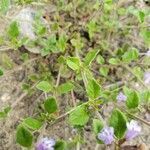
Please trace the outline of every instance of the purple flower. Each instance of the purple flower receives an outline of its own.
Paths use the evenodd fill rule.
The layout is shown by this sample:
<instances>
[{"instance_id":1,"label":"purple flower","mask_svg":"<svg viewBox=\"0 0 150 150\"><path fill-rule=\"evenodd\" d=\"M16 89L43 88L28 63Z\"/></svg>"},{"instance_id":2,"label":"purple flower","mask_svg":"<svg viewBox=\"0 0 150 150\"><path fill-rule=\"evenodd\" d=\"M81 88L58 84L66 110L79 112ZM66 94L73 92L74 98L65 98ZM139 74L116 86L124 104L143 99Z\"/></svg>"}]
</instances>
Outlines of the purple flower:
<instances>
[{"instance_id":1,"label":"purple flower","mask_svg":"<svg viewBox=\"0 0 150 150\"><path fill-rule=\"evenodd\" d=\"M144 83L146 84L150 84L150 72L146 72L144 75Z\"/></svg>"},{"instance_id":2,"label":"purple flower","mask_svg":"<svg viewBox=\"0 0 150 150\"><path fill-rule=\"evenodd\" d=\"M54 147L55 143L56 143L54 139L52 139L45 137L47 138L43 138L37 143L36 150L54 150Z\"/></svg>"},{"instance_id":3,"label":"purple flower","mask_svg":"<svg viewBox=\"0 0 150 150\"><path fill-rule=\"evenodd\" d=\"M146 56L150 57L150 51L149 49L146 53Z\"/></svg>"},{"instance_id":4,"label":"purple flower","mask_svg":"<svg viewBox=\"0 0 150 150\"><path fill-rule=\"evenodd\" d=\"M112 127L105 127L100 131L102 132L98 133L98 139L102 141L107 145L111 144L114 140L114 128Z\"/></svg>"},{"instance_id":5,"label":"purple flower","mask_svg":"<svg viewBox=\"0 0 150 150\"><path fill-rule=\"evenodd\" d=\"M117 96L116 98L118 102L122 102L126 101L127 98L121 91Z\"/></svg>"},{"instance_id":6,"label":"purple flower","mask_svg":"<svg viewBox=\"0 0 150 150\"><path fill-rule=\"evenodd\" d=\"M130 140L134 138L139 135L141 131L141 127L138 125L137 121L133 120L131 120L130 123L127 123L127 127L126 138L128 140Z\"/></svg>"}]
</instances>

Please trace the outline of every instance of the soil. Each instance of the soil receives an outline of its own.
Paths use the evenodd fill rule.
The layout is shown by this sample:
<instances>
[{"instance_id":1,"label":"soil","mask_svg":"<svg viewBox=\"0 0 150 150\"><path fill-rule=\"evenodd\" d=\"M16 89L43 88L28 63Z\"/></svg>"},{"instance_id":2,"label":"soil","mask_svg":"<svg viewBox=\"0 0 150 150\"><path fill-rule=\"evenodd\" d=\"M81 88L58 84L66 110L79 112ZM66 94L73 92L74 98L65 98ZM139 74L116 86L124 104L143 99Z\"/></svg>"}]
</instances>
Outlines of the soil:
<instances>
[{"instance_id":1,"label":"soil","mask_svg":"<svg viewBox=\"0 0 150 150\"><path fill-rule=\"evenodd\" d=\"M36 73L36 69L38 62L36 59L40 56L30 53L29 52L30 61L26 64L19 58L22 53L22 48L20 51L10 50L3 52L0 51L0 66L5 65L7 69L5 75L0 78L0 110L7 106L12 106L13 108L6 119L0 121L0 150L21 150L20 146L16 144L15 137L16 132L16 128L19 123L23 118L36 115L36 110L39 109L39 103L45 99L45 96L39 90L30 95L22 90L22 84L28 81L28 74ZM68 125L67 120L63 119L59 123L52 125L46 125L45 130L41 130L41 136L45 136L52 137L56 139L72 140L76 134L76 130ZM150 150L150 127L146 125L141 123L142 129L141 135L133 140L129 142L124 143L122 150L129 150L133 149L138 150ZM114 149L114 145L110 147L102 146L101 145L96 149L96 143L95 136L91 132L91 127L87 125L83 136L85 142L81 145L81 150L112 150ZM73 103L69 101L69 97L64 96L59 98L60 114L66 112L67 105ZM108 118L113 107L112 103L108 103L108 105L103 108L102 114L104 118ZM8 65L3 61L2 61L6 54L12 62L13 67L9 69ZM150 122L150 113L144 110L140 117ZM41 56L40 59L44 59Z\"/></svg>"}]
</instances>

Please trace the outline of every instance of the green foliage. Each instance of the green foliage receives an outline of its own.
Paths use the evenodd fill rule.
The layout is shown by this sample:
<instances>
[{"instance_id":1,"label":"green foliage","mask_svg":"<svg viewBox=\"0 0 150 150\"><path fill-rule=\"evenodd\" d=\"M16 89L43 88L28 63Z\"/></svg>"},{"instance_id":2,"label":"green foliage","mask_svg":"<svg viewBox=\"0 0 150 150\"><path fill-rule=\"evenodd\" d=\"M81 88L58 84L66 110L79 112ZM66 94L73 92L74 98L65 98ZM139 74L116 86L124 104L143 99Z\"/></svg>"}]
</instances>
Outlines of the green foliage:
<instances>
[{"instance_id":1,"label":"green foliage","mask_svg":"<svg viewBox=\"0 0 150 150\"><path fill-rule=\"evenodd\" d=\"M21 58L24 62L28 60L29 58L29 57L28 53L23 53L21 56Z\"/></svg>"},{"instance_id":2,"label":"green foliage","mask_svg":"<svg viewBox=\"0 0 150 150\"><path fill-rule=\"evenodd\" d=\"M49 92L53 89L52 88L51 84L47 81L42 81L38 83L36 87L38 89L44 92Z\"/></svg>"},{"instance_id":3,"label":"green foliage","mask_svg":"<svg viewBox=\"0 0 150 150\"><path fill-rule=\"evenodd\" d=\"M137 108L139 104L139 97L136 91L132 90L131 89L127 96L126 106L130 109L133 108Z\"/></svg>"},{"instance_id":4,"label":"green foliage","mask_svg":"<svg viewBox=\"0 0 150 150\"><path fill-rule=\"evenodd\" d=\"M150 103L150 91L148 90L144 90L146 91L142 91L139 96L140 96L140 101L141 99L144 103L145 101L147 105L148 104Z\"/></svg>"},{"instance_id":5,"label":"green foliage","mask_svg":"<svg viewBox=\"0 0 150 150\"><path fill-rule=\"evenodd\" d=\"M67 146L65 141L59 140L61 141L57 141L54 147L55 149L56 150L66 150L66 148Z\"/></svg>"},{"instance_id":6,"label":"green foliage","mask_svg":"<svg viewBox=\"0 0 150 150\"><path fill-rule=\"evenodd\" d=\"M97 62L100 64L104 64L105 62L104 58L100 55L98 55L97 58Z\"/></svg>"},{"instance_id":7,"label":"green foliage","mask_svg":"<svg viewBox=\"0 0 150 150\"><path fill-rule=\"evenodd\" d=\"M145 43L149 48L150 45L150 41L149 43L150 39L150 31L147 29L141 29L141 30L140 34L143 39Z\"/></svg>"},{"instance_id":8,"label":"green foliage","mask_svg":"<svg viewBox=\"0 0 150 150\"><path fill-rule=\"evenodd\" d=\"M99 73L105 77L108 75L109 69L110 68L105 67L101 67L99 71L101 72Z\"/></svg>"},{"instance_id":9,"label":"green foliage","mask_svg":"<svg viewBox=\"0 0 150 150\"><path fill-rule=\"evenodd\" d=\"M58 38L57 46L60 51L63 52L65 51L67 44L67 36L65 34L61 34L63 35L60 35L59 40Z\"/></svg>"},{"instance_id":10,"label":"green foliage","mask_svg":"<svg viewBox=\"0 0 150 150\"><path fill-rule=\"evenodd\" d=\"M10 6L10 0L1 0L0 5L0 12L1 12L5 14L8 10Z\"/></svg>"},{"instance_id":11,"label":"green foliage","mask_svg":"<svg viewBox=\"0 0 150 150\"><path fill-rule=\"evenodd\" d=\"M74 89L74 85L70 82L65 82L67 83L61 84L62 85L58 86L58 89L57 89L59 93L64 94L64 93L68 93L70 91Z\"/></svg>"},{"instance_id":12,"label":"green foliage","mask_svg":"<svg viewBox=\"0 0 150 150\"><path fill-rule=\"evenodd\" d=\"M0 76L3 76L4 73L2 69L0 67Z\"/></svg>"},{"instance_id":13,"label":"green foliage","mask_svg":"<svg viewBox=\"0 0 150 150\"><path fill-rule=\"evenodd\" d=\"M94 100L95 99L99 97L101 92L101 87L100 86L95 79L90 79L88 82L88 84L86 88L87 93L90 99Z\"/></svg>"},{"instance_id":14,"label":"green foliage","mask_svg":"<svg viewBox=\"0 0 150 150\"><path fill-rule=\"evenodd\" d=\"M50 114L56 112L58 108L57 103L55 98L51 97L47 99L46 99L44 103L44 107L47 113L48 112Z\"/></svg>"},{"instance_id":15,"label":"green foliage","mask_svg":"<svg viewBox=\"0 0 150 150\"><path fill-rule=\"evenodd\" d=\"M119 64L119 59L115 58L110 58L109 61L110 64L115 65Z\"/></svg>"},{"instance_id":16,"label":"green foliage","mask_svg":"<svg viewBox=\"0 0 150 150\"><path fill-rule=\"evenodd\" d=\"M0 120L2 118L3 119L7 117L9 112L11 111L11 107L7 106L9 107L4 108L3 111L0 111Z\"/></svg>"},{"instance_id":17,"label":"green foliage","mask_svg":"<svg viewBox=\"0 0 150 150\"><path fill-rule=\"evenodd\" d=\"M127 52L126 51L122 57L123 61L126 62L130 63L130 62L138 59L139 53L137 49L133 48L131 50L130 48Z\"/></svg>"},{"instance_id":18,"label":"green foliage","mask_svg":"<svg viewBox=\"0 0 150 150\"><path fill-rule=\"evenodd\" d=\"M95 21L94 20L90 21L87 25L87 26L90 38L91 38L95 35L94 34L97 30L97 26Z\"/></svg>"},{"instance_id":19,"label":"green foliage","mask_svg":"<svg viewBox=\"0 0 150 150\"><path fill-rule=\"evenodd\" d=\"M88 122L89 118L89 112L88 112L86 107L84 106L78 106L69 116L69 123L74 126L78 126L76 125L81 126L83 126Z\"/></svg>"},{"instance_id":20,"label":"green foliage","mask_svg":"<svg viewBox=\"0 0 150 150\"><path fill-rule=\"evenodd\" d=\"M71 43L75 48L77 50L81 50L83 48L83 44L80 38L78 36L78 39L73 39L72 38Z\"/></svg>"},{"instance_id":21,"label":"green foliage","mask_svg":"<svg viewBox=\"0 0 150 150\"><path fill-rule=\"evenodd\" d=\"M43 48L42 47L41 52L42 56L46 56L47 55L51 53L49 52L54 52L54 53L58 52L57 45L56 47L57 40L56 39L56 35L52 35L46 39L42 39L41 41L41 38L39 42Z\"/></svg>"},{"instance_id":22,"label":"green foliage","mask_svg":"<svg viewBox=\"0 0 150 150\"><path fill-rule=\"evenodd\" d=\"M97 136L100 131L102 130L104 125L103 126L103 122L98 119L93 119L93 125L92 123L93 129L93 130L96 136Z\"/></svg>"},{"instance_id":23,"label":"green foliage","mask_svg":"<svg viewBox=\"0 0 150 150\"><path fill-rule=\"evenodd\" d=\"M8 29L8 35L10 39L16 39L19 35L20 34L18 25L19 24L15 21L11 23Z\"/></svg>"},{"instance_id":24,"label":"green foliage","mask_svg":"<svg viewBox=\"0 0 150 150\"><path fill-rule=\"evenodd\" d=\"M113 127L115 132L115 136L119 139L120 139L124 136L126 129L126 124L127 120L125 114L123 113L118 109L114 109L111 115L109 122L110 126L112 126Z\"/></svg>"},{"instance_id":25,"label":"green foliage","mask_svg":"<svg viewBox=\"0 0 150 150\"><path fill-rule=\"evenodd\" d=\"M68 57L66 61L67 64L72 70L77 71L80 69L80 62L79 58L75 57Z\"/></svg>"},{"instance_id":26,"label":"green foliage","mask_svg":"<svg viewBox=\"0 0 150 150\"><path fill-rule=\"evenodd\" d=\"M33 136L26 128L22 126L18 126L17 129L16 135L16 139L17 143L24 147L31 147L33 140Z\"/></svg>"},{"instance_id":27,"label":"green foliage","mask_svg":"<svg viewBox=\"0 0 150 150\"><path fill-rule=\"evenodd\" d=\"M135 76L139 76L137 77L142 78L143 74L143 72L141 68L136 66L136 67L133 68L134 75L135 74L137 75Z\"/></svg>"},{"instance_id":28,"label":"green foliage","mask_svg":"<svg viewBox=\"0 0 150 150\"><path fill-rule=\"evenodd\" d=\"M42 124L43 123L38 120L30 117L29 117L25 119L24 119L22 123L24 123L22 124L29 128L33 130L39 130L41 128Z\"/></svg>"},{"instance_id":29,"label":"green foliage","mask_svg":"<svg viewBox=\"0 0 150 150\"><path fill-rule=\"evenodd\" d=\"M20 5L27 4L29 4L35 1L36 2L38 1L36 0L14 0L15 2L16 3Z\"/></svg>"},{"instance_id":30,"label":"green foliage","mask_svg":"<svg viewBox=\"0 0 150 150\"><path fill-rule=\"evenodd\" d=\"M22 89L30 95L37 95L44 92L45 96L55 96L46 98L44 102L38 100L37 107L33 109L34 114L24 119L18 127L16 135L16 140L20 145L29 149L35 149L35 144L32 139L37 139L38 133L45 123L58 123L62 118L65 119L69 116L68 123L78 130L68 143L62 140L56 141L55 150L75 149L66 147L71 143L75 146L84 142L82 136L88 122L90 126L93 119L92 128L98 143L105 144L98 139L97 134L101 131L105 124L114 128L115 132L115 142L119 143L123 141L126 130L127 119L123 112L126 107L125 112L130 113L146 106L147 110L150 103L150 93L147 85L142 87L139 83L143 81L143 76L149 67L149 56L145 56L147 51L150 46L150 33L147 21L149 17L149 10L147 7L139 8L133 3L116 0L107 0L103 1L99 0L92 1L78 0L69 1L63 0L51 1L52 8L41 10L51 3L47 0L17 0L11 1L14 9L16 4L23 5L22 9L27 4L37 5L39 9L35 9L34 17L33 30L37 38L31 41L30 38L21 38L19 30L19 24L14 19L9 23L10 16L3 16L10 9L10 0L1 0L0 3L1 20L6 22L8 26L4 32L2 28L2 35L0 35L0 77L4 74L3 69L6 77L11 74L16 76L20 71L12 66L18 67L22 66L31 69L24 80L27 82L22 84ZM95 118L96 112L104 109L103 105L107 106L108 101L118 106L113 111L108 122L104 123L100 120L91 118ZM119 103L115 101L118 93L122 91L127 97L126 102ZM0 113L0 119L6 118L10 111L10 107L6 107ZM41 53L36 55L26 51L30 49L39 49ZM135 81L139 86L140 92L133 90ZM61 106L59 109L58 104L62 105L62 101L65 101L65 111ZM5 49L17 50L4 53ZM42 91L36 90L34 84L36 84L36 88ZM56 113L58 112L64 112L64 114ZM35 72L30 74L31 70ZM32 58L35 59L33 64ZM58 86L54 86L56 82ZM130 73L133 76L129 77ZM124 84L130 87L125 87Z\"/></svg>"},{"instance_id":31,"label":"green foliage","mask_svg":"<svg viewBox=\"0 0 150 150\"><path fill-rule=\"evenodd\" d=\"M88 52L84 60L84 64L87 66L91 64L94 59L95 59L97 54L98 54L99 50L92 50Z\"/></svg>"}]
</instances>

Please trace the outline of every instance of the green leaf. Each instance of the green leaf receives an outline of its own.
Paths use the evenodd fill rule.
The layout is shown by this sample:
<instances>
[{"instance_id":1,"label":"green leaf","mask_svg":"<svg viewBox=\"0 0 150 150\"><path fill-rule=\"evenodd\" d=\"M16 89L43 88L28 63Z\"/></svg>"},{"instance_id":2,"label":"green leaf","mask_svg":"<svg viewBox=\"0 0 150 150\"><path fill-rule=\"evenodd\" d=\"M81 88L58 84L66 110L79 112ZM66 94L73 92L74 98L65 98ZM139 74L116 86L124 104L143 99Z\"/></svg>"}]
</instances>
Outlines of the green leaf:
<instances>
[{"instance_id":1,"label":"green leaf","mask_svg":"<svg viewBox=\"0 0 150 150\"><path fill-rule=\"evenodd\" d=\"M145 28L146 29L142 29L141 28L140 35L143 39L145 43L149 48L150 46L150 41L149 43L150 39L150 30Z\"/></svg>"},{"instance_id":2,"label":"green leaf","mask_svg":"<svg viewBox=\"0 0 150 150\"><path fill-rule=\"evenodd\" d=\"M62 34L62 36L61 34L57 43L57 46L60 51L64 52L66 48L67 44L67 36L64 34Z\"/></svg>"},{"instance_id":3,"label":"green leaf","mask_svg":"<svg viewBox=\"0 0 150 150\"><path fill-rule=\"evenodd\" d=\"M0 112L0 120L2 117L2 119L7 117L9 112L10 112L11 108L9 105L8 107L4 108L3 111Z\"/></svg>"},{"instance_id":4,"label":"green leaf","mask_svg":"<svg viewBox=\"0 0 150 150\"><path fill-rule=\"evenodd\" d=\"M0 12L5 13L8 11L10 4L10 0L1 0L0 5Z\"/></svg>"},{"instance_id":5,"label":"green leaf","mask_svg":"<svg viewBox=\"0 0 150 150\"><path fill-rule=\"evenodd\" d=\"M97 26L96 21L93 20L91 21L87 24L88 32L91 39L94 35L94 34L97 30Z\"/></svg>"},{"instance_id":6,"label":"green leaf","mask_svg":"<svg viewBox=\"0 0 150 150\"><path fill-rule=\"evenodd\" d=\"M99 71L101 72L99 73L105 77L108 75L109 69L110 68L105 67L101 67Z\"/></svg>"},{"instance_id":7,"label":"green leaf","mask_svg":"<svg viewBox=\"0 0 150 150\"><path fill-rule=\"evenodd\" d=\"M0 120L2 117L2 119L6 117L7 117L5 113L6 112L0 112Z\"/></svg>"},{"instance_id":8,"label":"green leaf","mask_svg":"<svg viewBox=\"0 0 150 150\"><path fill-rule=\"evenodd\" d=\"M149 103L150 101L150 91L149 90L145 90L146 91L142 91L140 94L140 99L144 102Z\"/></svg>"},{"instance_id":9,"label":"green leaf","mask_svg":"<svg viewBox=\"0 0 150 150\"><path fill-rule=\"evenodd\" d=\"M88 96L92 99L94 100L95 99L100 96L101 88L100 86L95 79L92 79L88 81L87 88L86 88Z\"/></svg>"},{"instance_id":10,"label":"green leaf","mask_svg":"<svg viewBox=\"0 0 150 150\"><path fill-rule=\"evenodd\" d=\"M137 66L133 68L134 75L135 73L137 77L138 76L140 78L142 78L143 74L143 72L141 68Z\"/></svg>"},{"instance_id":11,"label":"green leaf","mask_svg":"<svg viewBox=\"0 0 150 150\"><path fill-rule=\"evenodd\" d=\"M137 49L135 48L133 48L124 53L124 56L123 54L122 58L124 62L128 62L128 63L134 60L137 60L139 55L139 53Z\"/></svg>"},{"instance_id":12,"label":"green leaf","mask_svg":"<svg viewBox=\"0 0 150 150\"><path fill-rule=\"evenodd\" d=\"M7 115L11 110L11 107L9 106L5 108L4 107L4 111Z\"/></svg>"},{"instance_id":13,"label":"green leaf","mask_svg":"<svg viewBox=\"0 0 150 150\"><path fill-rule=\"evenodd\" d=\"M117 65L119 63L119 59L115 58L110 58L109 61L110 64Z\"/></svg>"},{"instance_id":14,"label":"green leaf","mask_svg":"<svg viewBox=\"0 0 150 150\"><path fill-rule=\"evenodd\" d=\"M29 54L27 53L23 53L22 55L21 53L21 58L24 62L28 60L29 60Z\"/></svg>"},{"instance_id":15,"label":"green leaf","mask_svg":"<svg viewBox=\"0 0 150 150\"><path fill-rule=\"evenodd\" d=\"M102 129L104 125L103 124L101 120L97 119L93 119L93 123L92 127L93 125L93 130L96 136L98 135L98 134Z\"/></svg>"},{"instance_id":16,"label":"green leaf","mask_svg":"<svg viewBox=\"0 0 150 150\"><path fill-rule=\"evenodd\" d=\"M17 143L19 143L21 146L26 147L31 147L33 140L33 136L26 128L22 126L18 126L16 135L16 139Z\"/></svg>"},{"instance_id":17,"label":"green leaf","mask_svg":"<svg viewBox=\"0 0 150 150\"><path fill-rule=\"evenodd\" d=\"M83 126L88 122L89 118L89 114L85 106L80 106L76 108L69 116L69 120L70 124L75 126L76 125Z\"/></svg>"},{"instance_id":18,"label":"green leaf","mask_svg":"<svg viewBox=\"0 0 150 150\"><path fill-rule=\"evenodd\" d=\"M4 74L2 69L0 67L0 76L4 76L2 75Z\"/></svg>"},{"instance_id":19,"label":"green leaf","mask_svg":"<svg viewBox=\"0 0 150 150\"><path fill-rule=\"evenodd\" d=\"M80 69L80 62L79 58L75 57L68 57L67 60L67 64L71 69L75 71Z\"/></svg>"},{"instance_id":20,"label":"green leaf","mask_svg":"<svg viewBox=\"0 0 150 150\"><path fill-rule=\"evenodd\" d=\"M88 52L84 60L84 64L87 66L91 64L94 59L95 59L97 54L98 54L99 50L92 50Z\"/></svg>"},{"instance_id":21,"label":"green leaf","mask_svg":"<svg viewBox=\"0 0 150 150\"><path fill-rule=\"evenodd\" d=\"M52 97L51 97L47 99L46 100L44 103L44 107L46 111L50 114L56 112L58 108L56 101L56 99Z\"/></svg>"},{"instance_id":22,"label":"green leaf","mask_svg":"<svg viewBox=\"0 0 150 150\"><path fill-rule=\"evenodd\" d=\"M23 122L23 124L27 126L27 127L31 129L36 130L40 129L42 125L42 122L41 122L36 119L30 117L26 118Z\"/></svg>"},{"instance_id":23,"label":"green leaf","mask_svg":"<svg viewBox=\"0 0 150 150\"><path fill-rule=\"evenodd\" d=\"M141 23L144 22L145 18L145 13L143 11L139 11L138 16L139 20Z\"/></svg>"},{"instance_id":24,"label":"green leaf","mask_svg":"<svg viewBox=\"0 0 150 150\"><path fill-rule=\"evenodd\" d=\"M105 62L104 58L100 55L98 55L97 58L97 63L102 64L106 63Z\"/></svg>"},{"instance_id":25,"label":"green leaf","mask_svg":"<svg viewBox=\"0 0 150 150\"><path fill-rule=\"evenodd\" d=\"M41 81L41 82L37 84L36 88L44 92L50 92L52 89L52 87L48 81Z\"/></svg>"},{"instance_id":26,"label":"green leaf","mask_svg":"<svg viewBox=\"0 0 150 150\"><path fill-rule=\"evenodd\" d=\"M130 109L133 108L137 108L139 104L139 97L136 91L131 90L129 94L127 96L126 106Z\"/></svg>"},{"instance_id":27,"label":"green leaf","mask_svg":"<svg viewBox=\"0 0 150 150\"><path fill-rule=\"evenodd\" d=\"M71 43L75 48L77 50L81 50L83 47L83 43L80 37L80 36L76 39L71 39Z\"/></svg>"},{"instance_id":28,"label":"green leaf","mask_svg":"<svg viewBox=\"0 0 150 150\"><path fill-rule=\"evenodd\" d=\"M66 142L61 140L62 141L57 141L54 147L55 149L56 150L66 150Z\"/></svg>"},{"instance_id":29,"label":"green leaf","mask_svg":"<svg viewBox=\"0 0 150 150\"><path fill-rule=\"evenodd\" d=\"M119 139L120 139L124 136L126 129L126 122L127 122L125 114L123 113L118 109L114 109L111 115L109 122L110 126L112 126L114 129L115 136Z\"/></svg>"},{"instance_id":30,"label":"green leaf","mask_svg":"<svg viewBox=\"0 0 150 150\"><path fill-rule=\"evenodd\" d=\"M67 83L62 84L59 86L58 87L58 92L62 94L67 93L72 90L74 89L74 85L70 82L65 82Z\"/></svg>"},{"instance_id":31,"label":"green leaf","mask_svg":"<svg viewBox=\"0 0 150 150\"><path fill-rule=\"evenodd\" d=\"M16 21L15 21L11 23L8 30L8 34L11 39L17 38L19 35L19 30L18 25Z\"/></svg>"}]
</instances>

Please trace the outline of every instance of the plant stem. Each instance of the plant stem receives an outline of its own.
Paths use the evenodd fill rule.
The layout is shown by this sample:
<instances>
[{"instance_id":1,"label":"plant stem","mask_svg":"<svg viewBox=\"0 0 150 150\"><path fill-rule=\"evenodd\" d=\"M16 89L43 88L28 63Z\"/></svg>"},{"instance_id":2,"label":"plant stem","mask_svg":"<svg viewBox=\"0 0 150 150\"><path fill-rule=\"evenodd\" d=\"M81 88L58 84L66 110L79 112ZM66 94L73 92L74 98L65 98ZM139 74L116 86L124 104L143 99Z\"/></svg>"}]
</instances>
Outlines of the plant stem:
<instances>
[{"instance_id":1,"label":"plant stem","mask_svg":"<svg viewBox=\"0 0 150 150\"><path fill-rule=\"evenodd\" d=\"M123 108L121 108L117 105L115 103L115 107L119 108L120 109L127 114L133 118L134 118L142 122L150 127L150 123L139 117L132 114Z\"/></svg>"},{"instance_id":2,"label":"plant stem","mask_svg":"<svg viewBox=\"0 0 150 150\"><path fill-rule=\"evenodd\" d=\"M139 117L132 114L125 110L123 111L132 117L142 122L150 127L150 123Z\"/></svg>"},{"instance_id":3,"label":"plant stem","mask_svg":"<svg viewBox=\"0 0 150 150\"><path fill-rule=\"evenodd\" d=\"M99 150L99 144L96 144L95 150Z\"/></svg>"},{"instance_id":4,"label":"plant stem","mask_svg":"<svg viewBox=\"0 0 150 150\"><path fill-rule=\"evenodd\" d=\"M80 144L81 143L77 142L76 150L80 150Z\"/></svg>"}]
</instances>

